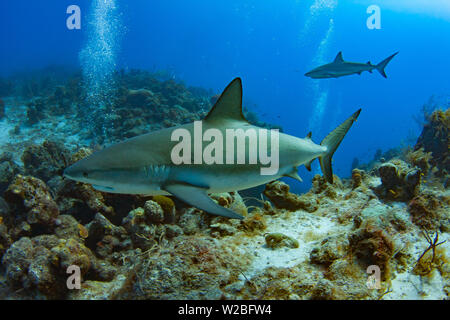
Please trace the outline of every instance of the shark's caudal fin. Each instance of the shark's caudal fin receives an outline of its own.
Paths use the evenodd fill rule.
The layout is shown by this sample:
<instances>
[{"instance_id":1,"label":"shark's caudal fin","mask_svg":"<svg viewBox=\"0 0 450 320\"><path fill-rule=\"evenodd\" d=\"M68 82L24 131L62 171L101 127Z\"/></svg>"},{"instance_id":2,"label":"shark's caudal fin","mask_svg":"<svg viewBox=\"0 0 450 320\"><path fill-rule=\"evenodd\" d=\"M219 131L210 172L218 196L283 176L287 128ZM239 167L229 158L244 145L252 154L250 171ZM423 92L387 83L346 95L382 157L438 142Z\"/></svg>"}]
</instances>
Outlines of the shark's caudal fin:
<instances>
[{"instance_id":1,"label":"shark's caudal fin","mask_svg":"<svg viewBox=\"0 0 450 320\"><path fill-rule=\"evenodd\" d=\"M396 53L390 56L381 62L377 65L376 64L376 68L379 72L384 78L387 78L387 76L385 72L385 68L387 65L399 52L396 52Z\"/></svg>"},{"instance_id":2,"label":"shark's caudal fin","mask_svg":"<svg viewBox=\"0 0 450 320\"><path fill-rule=\"evenodd\" d=\"M358 117L361 111L361 108L325 137L321 143L321 145L327 147L327 152L323 156L319 157L321 169L326 179L329 183L333 183L333 178L332 167L331 160L332 162L332 157L336 150L353 123Z\"/></svg>"}]
</instances>

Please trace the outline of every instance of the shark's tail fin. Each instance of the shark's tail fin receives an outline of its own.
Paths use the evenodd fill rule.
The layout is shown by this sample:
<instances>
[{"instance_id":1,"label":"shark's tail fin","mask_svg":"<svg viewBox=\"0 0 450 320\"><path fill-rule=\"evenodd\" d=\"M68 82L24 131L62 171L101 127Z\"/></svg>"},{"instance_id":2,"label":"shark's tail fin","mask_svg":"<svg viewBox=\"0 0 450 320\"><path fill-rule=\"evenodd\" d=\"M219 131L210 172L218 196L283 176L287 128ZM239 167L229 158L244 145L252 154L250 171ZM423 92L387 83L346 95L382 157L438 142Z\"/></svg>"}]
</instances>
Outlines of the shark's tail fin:
<instances>
[{"instance_id":1,"label":"shark's tail fin","mask_svg":"<svg viewBox=\"0 0 450 320\"><path fill-rule=\"evenodd\" d=\"M326 179L329 183L333 183L333 178L332 167L331 163L333 155L353 123L358 117L361 111L361 108L339 126L326 136L320 144L327 147L327 152L323 156L319 157L320 164L322 172Z\"/></svg>"},{"instance_id":2,"label":"shark's tail fin","mask_svg":"<svg viewBox=\"0 0 450 320\"><path fill-rule=\"evenodd\" d=\"M379 72L384 78L387 78L387 76L385 72L385 68L387 65L399 52L396 52L396 53L390 56L378 64L377 63L376 68Z\"/></svg>"}]
</instances>

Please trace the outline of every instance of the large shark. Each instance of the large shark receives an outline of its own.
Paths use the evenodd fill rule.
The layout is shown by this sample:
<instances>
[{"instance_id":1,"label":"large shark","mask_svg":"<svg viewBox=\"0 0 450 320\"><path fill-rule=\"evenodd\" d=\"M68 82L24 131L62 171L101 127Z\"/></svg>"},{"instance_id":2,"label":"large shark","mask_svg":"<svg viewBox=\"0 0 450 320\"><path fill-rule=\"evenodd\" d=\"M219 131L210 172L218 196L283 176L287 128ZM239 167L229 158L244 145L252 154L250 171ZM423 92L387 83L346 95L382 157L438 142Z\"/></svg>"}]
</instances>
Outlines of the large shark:
<instances>
[{"instance_id":1,"label":"large shark","mask_svg":"<svg viewBox=\"0 0 450 320\"><path fill-rule=\"evenodd\" d=\"M384 78L388 78L385 72L385 68L390 61L398 54L398 52L390 56L378 64L374 66L370 61L366 63L357 63L344 61L342 54L342 52L339 52L336 57L334 61L331 63L320 66L307 73L304 75L315 79L332 78L336 78L353 74L357 74L361 75L362 72L367 71L372 73L373 69L377 69Z\"/></svg>"},{"instance_id":2,"label":"large shark","mask_svg":"<svg viewBox=\"0 0 450 320\"><path fill-rule=\"evenodd\" d=\"M73 164L64 171L64 176L75 181L92 184L95 189L105 192L129 194L158 195L172 195L191 205L209 213L230 218L244 219L243 217L231 210L218 205L207 194L214 193L236 191L260 185L287 175L301 181L297 173L297 167L303 164L310 170L311 163L314 159L319 158L322 171L328 182L333 183L331 158L347 132L360 113L360 109L332 132L319 144L312 142L310 133L303 139L277 132L277 150L279 157L278 170L269 176L261 174L262 162L238 164L235 160L234 164L174 164L171 154L178 141L173 141L174 130L182 129L195 135L195 122L171 128L167 128L129 139L101 150ZM244 117L242 111L242 86L240 78L236 78L229 84L207 116L200 123L204 131L208 129L216 129L223 133L228 129L256 130L258 141L275 133L269 130L251 125ZM245 139L246 160L249 158L249 139ZM271 148L272 142L269 138L268 148ZM234 158L238 157L238 152L234 152ZM203 147L207 144L203 141Z\"/></svg>"}]
</instances>

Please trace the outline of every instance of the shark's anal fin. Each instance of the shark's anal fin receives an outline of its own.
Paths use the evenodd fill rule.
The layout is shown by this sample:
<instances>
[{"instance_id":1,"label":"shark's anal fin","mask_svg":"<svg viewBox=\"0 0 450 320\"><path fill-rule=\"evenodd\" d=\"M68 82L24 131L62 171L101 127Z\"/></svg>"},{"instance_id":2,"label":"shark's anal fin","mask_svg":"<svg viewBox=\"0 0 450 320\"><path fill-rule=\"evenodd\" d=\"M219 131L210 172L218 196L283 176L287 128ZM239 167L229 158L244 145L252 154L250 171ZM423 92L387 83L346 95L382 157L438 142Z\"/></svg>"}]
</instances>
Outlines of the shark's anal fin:
<instances>
[{"instance_id":1,"label":"shark's anal fin","mask_svg":"<svg viewBox=\"0 0 450 320\"><path fill-rule=\"evenodd\" d=\"M299 182L303 182L303 181L300 176L299 177L297 170L298 170L295 166L291 171L285 174L284 176L289 177L290 177L299 181Z\"/></svg>"},{"instance_id":2,"label":"shark's anal fin","mask_svg":"<svg viewBox=\"0 0 450 320\"><path fill-rule=\"evenodd\" d=\"M311 172L311 165L314 159L304 164L307 170Z\"/></svg>"},{"instance_id":3,"label":"shark's anal fin","mask_svg":"<svg viewBox=\"0 0 450 320\"><path fill-rule=\"evenodd\" d=\"M164 189L176 197L190 205L207 212L211 214L217 215L229 218L239 219L241 220L245 218L240 215L229 209L223 207L219 205L210 198L207 193L207 189L187 184L174 184L176 183L164 186Z\"/></svg>"}]
</instances>

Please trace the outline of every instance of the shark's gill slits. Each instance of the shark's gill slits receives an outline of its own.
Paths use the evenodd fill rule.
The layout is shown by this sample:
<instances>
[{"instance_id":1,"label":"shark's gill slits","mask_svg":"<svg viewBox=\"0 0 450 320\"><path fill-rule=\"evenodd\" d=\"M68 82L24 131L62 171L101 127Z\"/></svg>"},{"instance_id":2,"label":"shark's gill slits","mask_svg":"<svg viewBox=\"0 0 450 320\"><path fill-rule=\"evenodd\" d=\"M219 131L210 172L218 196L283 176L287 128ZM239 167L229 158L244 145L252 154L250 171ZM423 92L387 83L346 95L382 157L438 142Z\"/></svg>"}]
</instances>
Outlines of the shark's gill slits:
<instances>
[{"instance_id":1,"label":"shark's gill slits","mask_svg":"<svg viewBox=\"0 0 450 320\"><path fill-rule=\"evenodd\" d=\"M144 167L144 171L146 178L154 182L161 182L166 181L169 175L170 167L165 165L150 165Z\"/></svg>"}]
</instances>

